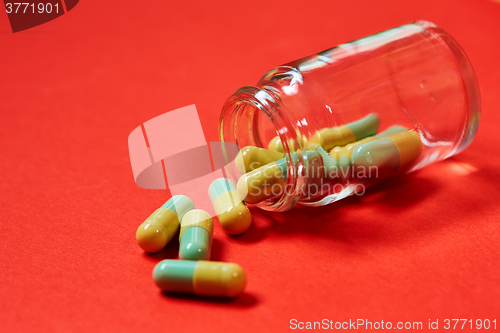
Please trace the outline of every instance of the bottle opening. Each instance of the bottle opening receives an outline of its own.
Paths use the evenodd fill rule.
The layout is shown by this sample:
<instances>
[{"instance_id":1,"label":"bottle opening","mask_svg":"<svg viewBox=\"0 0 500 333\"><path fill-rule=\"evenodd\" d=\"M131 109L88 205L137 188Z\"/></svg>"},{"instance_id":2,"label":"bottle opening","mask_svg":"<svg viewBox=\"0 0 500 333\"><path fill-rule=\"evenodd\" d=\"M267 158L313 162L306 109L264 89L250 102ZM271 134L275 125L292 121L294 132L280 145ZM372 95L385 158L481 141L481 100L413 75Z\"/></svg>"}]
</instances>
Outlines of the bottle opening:
<instances>
[{"instance_id":1,"label":"bottle opening","mask_svg":"<svg viewBox=\"0 0 500 333\"><path fill-rule=\"evenodd\" d=\"M278 211L285 211L294 206L301 197L297 194L297 188L303 180L297 171L301 165L301 159L292 155L296 148L300 148L300 143L295 136L292 124L288 121L287 117L283 112L284 107L269 91L260 88L247 86L240 89L231 96L224 106L221 114L219 132L221 142L225 143L229 142L234 143L241 149L247 146L253 146L267 149L270 142L278 136L281 143L285 160L282 165L286 178L285 190L280 186L272 186L267 190L276 195L269 199L261 202L256 205L265 210ZM241 176L236 170L235 173L236 177ZM226 164L232 161L226 160Z\"/></svg>"}]
</instances>

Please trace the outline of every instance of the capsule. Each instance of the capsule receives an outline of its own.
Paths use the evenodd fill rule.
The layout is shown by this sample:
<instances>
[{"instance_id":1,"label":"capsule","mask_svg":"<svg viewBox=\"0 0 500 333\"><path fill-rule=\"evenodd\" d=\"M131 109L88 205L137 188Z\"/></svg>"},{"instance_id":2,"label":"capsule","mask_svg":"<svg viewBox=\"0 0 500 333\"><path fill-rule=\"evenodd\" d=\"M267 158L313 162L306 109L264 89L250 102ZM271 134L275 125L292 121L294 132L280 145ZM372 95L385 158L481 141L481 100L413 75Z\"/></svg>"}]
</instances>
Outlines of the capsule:
<instances>
[{"instance_id":1,"label":"capsule","mask_svg":"<svg viewBox=\"0 0 500 333\"><path fill-rule=\"evenodd\" d=\"M303 147L307 148L309 144L307 137L303 134L301 134L300 130L296 128L296 138L288 140L288 148L290 152L295 152L298 148ZM279 136L275 136L269 143L268 146L268 150L277 152L284 153L283 145Z\"/></svg>"},{"instance_id":2,"label":"capsule","mask_svg":"<svg viewBox=\"0 0 500 333\"><path fill-rule=\"evenodd\" d=\"M352 166L356 169L366 171L373 167L377 167L377 177L382 178L407 169L412 163L416 161L421 154L422 150L422 143L419 134L413 130L409 130L383 138L378 139L361 145L355 148L352 153L351 160Z\"/></svg>"},{"instance_id":3,"label":"capsule","mask_svg":"<svg viewBox=\"0 0 500 333\"><path fill-rule=\"evenodd\" d=\"M339 179L344 180L357 177L365 178L375 176L375 178L382 178L393 173L397 172L405 166L414 161L421 154L422 146L420 139L417 133L412 130L407 130L403 127L395 126L373 137L364 139L343 147L337 147L328 154L320 147L317 151L322 155L325 173L325 178L330 180ZM384 142L392 142L391 140L399 142L401 146L408 146L408 150L404 150L404 156L412 155L414 157L408 157L401 168L399 168L399 151L389 149L385 149ZM384 162L382 157L376 162L373 155L378 149L373 148L373 151L366 151L370 147L380 147L383 152L385 157L393 162ZM394 145L388 145L389 148L394 147Z\"/></svg>"},{"instance_id":4,"label":"capsule","mask_svg":"<svg viewBox=\"0 0 500 333\"><path fill-rule=\"evenodd\" d=\"M179 229L180 222L187 212L194 209L194 204L191 199L183 195L175 195L159 208L152 213L138 228L136 234L136 239L138 244L144 251L152 253L159 252L168 244L178 231Z\"/></svg>"},{"instance_id":5,"label":"capsule","mask_svg":"<svg viewBox=\"0 0 500 333\"><path fill-rule=\"evenodd\" d=\"M179 252L179 258L187 260L209 260L210 258L213 230L213 223L210 214L200 209L194 209L185 214L181 221Z\"/></svg>"},{"instance_id":6,"label":"capsule","mask_svg":"<svg viewBox=\"0 0 500 333\"><path fill-rule=\"evenodd\" d=\"M268 146L268 150L275 151L275 152L284 153L283 144L282 146L281 140L279 136L276 136L269 142Z\"/></svg>"},{"instance_id":7,"label":"capsule","mask_svg":"<svg viewBox=\"0 0 500 333\"><path fill-rule=\"evenodd\" d=\"M421 155L422 145L419 135L413 130L407 130L403 127L395 126L371 138L361 140L347 146L339 148L337 157L329 155L321 146L314 150L305 150L303 155L303 175L307 181L305 185L308 193L312 196L319 194L323 179L339 181L359 177L369 177L382 178L400 171L413 162ZM238 181L237 190L243 201L250 203L256 203L280 195L285 188L286 172L286 159L282 159L243 175ZM293 153L293 164L297 159L297 153Z\"/></svg>"},{"instance_id":8,"label":"capsule","mask_svg":"<svg viewBox=\"0 0 500 333\"><path fill-rule=\"evenodd\" d=\"M240 198L245 202L254 204L281 194L285 186L287 174L287 165L286 158L270 163L243 175L239 179L237 183L237 191ZM295 164L297 157L297 153L292 154L293 161Z\"/></svg>"},{"instance_id":9,"label":"capsule","mask_svg":"<svg viewBox=\"0 0 500 333\"><path fill-rule=\"evenodd\" d=\"M237 192L241 199L245 202L253 204L281 195L285 188L287 175L287 161L284 157L283 159L268 164L241 176L238 181L237 186ZM304 150L302 155L303 175L307 182L305 187L311 190L306 193L319 193L324 174L322 158L319 153L313 150ZM296 165L299 153L295 152L291 154L293 164Z\"/></svg>"},{"instance_id":10,"label":"capsule","mask_svg":"<svg viewBox=\"0 0 500 333\"><path fill-rule=\"evenodd\" d=\"M288 148L290 152L294 152L301 147L307 148L312 145L318 145L310 143L308 139L305 135L301 135L299 130L296 130L297 138L288 140ZM269 142L268 146L268 150L278 152L284 154L284 148L280 137L276 136Z\"/></svg>"},{"instance_id":11,"label":"capsule","mask_svg":"<svg viewBox=\"0 0 500 333\"><path fill-rule=\"evenodd\" d=\"M315 150L319 147L322 147L327 152L336 146L343 146L347 144L375 134L378 129L380 120L377 114L369 114L369 115L357 121L336 127L323 129L315 132L315 134L308 139L303 136L298 136L302 138L302 146L309 150ZM280 152L284 152L279 135L271 140L268 146L268 149ZM291 149L293 152L295 149Z\"/></svg>"},{"instance_id":12,"label":"capsule","mask_svg":"<svg viewBox=\"0 0 500 333\"><path fill-rule=\"evenodd\" d=\"M250 227L252 220L251 214L249 210L240 198L235 185L230 179L224 178L220 178L212 182L209 188L209 196L213 205L214 210L223 229L228 233L232 235L238 235L243 233Z\"/></svg>"},{"instance_id":13,"label":"capsule","mask_svg":"<svg viewBox=\"0 0 500 333\"><path fill-rule=\"evenodd\" d=\"M166 292L185 293L207 296L226 297L235 297L243 291L246 285L246 275L243 269L237 264L209 261L202 261L163 260L156 265L153 271L153 279L156 285L162 290Z\"/></svg>"},{"instance_id":14,"label":"capsule","mask_svg":"<svg viewBox=\"0 0 500 333\"><path fill-rule=\"evenodd\" d=\"M388 129L374 136L368 137L358 141L356 141L345 146L338 146L332 149L328 155L324 150L320 149L317 150L323 157L325 169L325 178L332 179L339 177L344 179L349 178L349 168L351 165L351 156L354 149L362 144L376 140L379 138L385 137L402 132L407 130L407 128L400 126L393 126Z\"/></svg>"},{"instance_id":15,"label":"capsule","mask_svg":"<svg viewBox=\"0 0 500 333\"><path fill-rule=\"evenodd\" d=\"M236 169L242 174L249 172L269 163L282 159L284 157L284 153L251 146L246 147L242 148L236 157L235 162Z\"/></svg>"},{"instance_id":16,"label":"capsule","mask_svg":"<svg viewBox=\"0 0 500 333\"><path fill-rule=\"evenodd\" d=\"M355 148L365 143L376 140L376 139L389 136L406 131L407 128L400 126L393 126L378 134L373 136L367 137L361 140L353 142L344 146L337 146L332 149L329 153L330 156L338 159L336 160L340 160L343 155L346 155L350 161L352 152Z\"/></svg>"},{"instance_id":17,"label":"capsule","mask_svg":"<svg viewBox=\"0 0 500 333\"><path fill-rule=\"evenodd\" d=\"M316 144L322 147L325 151L329 151L336 146L342 146L355 141L360 140L366 137L373 135L377 132L379 125L379 117L375 114L370 114L364 118L355 122L337 127L324 129L316 132L308 141L312 144ZM316 149L317 147L310 145L308 149Z\"/></svg>"}]
</instances>

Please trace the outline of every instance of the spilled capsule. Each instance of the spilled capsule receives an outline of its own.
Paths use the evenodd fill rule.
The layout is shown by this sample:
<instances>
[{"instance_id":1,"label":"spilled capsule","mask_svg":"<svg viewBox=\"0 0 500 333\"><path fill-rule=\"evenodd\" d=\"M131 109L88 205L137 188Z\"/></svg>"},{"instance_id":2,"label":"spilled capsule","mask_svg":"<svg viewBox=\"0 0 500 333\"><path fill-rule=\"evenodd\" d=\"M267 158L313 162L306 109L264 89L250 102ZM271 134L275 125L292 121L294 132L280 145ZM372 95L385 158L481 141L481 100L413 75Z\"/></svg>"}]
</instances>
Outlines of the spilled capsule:
<instances>
[{"instance_id":1,"label":"spilled capsule","mask_svg":"<svg viewBox=\"0 0 500 333\"><path fill-rule=\"evenodd\" d=\"M228 233L232 235L238 235L243 233L250 227L252 220L251 214L249 210L240 198L235 185L230 179L224 178L219 178L212 182L209 188L209 196L213 205L214 210L223 229Z\"/></svg>"},{"instance_id":2,"label":"spilled capsule","mask_svg":"<svg viewBox=\"0 0 500 333\"><path fill-rule=\"evenodd\" d=\"M213 232L213 224L211 216L205 211L198 209L194 209L185 214L181 221L181 226L179 240L180 241L179 248L179 258L186 260L209 260L211 251Z\"/></svg>"},{"instance_id":3,"label":"spilled capsule","mask_svg":"<svg viewBox=\"0 0 500 333\"><path fill-rule=\"evenodd\" d=\"M232 263L215 262L202 260L198 261L168 260L163 260L156 265L153 271L153 279L156 285L162 290L166 292L186 293L206 296L229 297L235 297L243 291L246 285L246 275L243 269L239 265Z\"/></svg>"},{"instance_id":4,"label":"spilled capsule","mask_svg":"<svg viewBox=\"0 0 500 333\"><path fill-rule=\"evenodd\" d=\"M152 213L138 228L136 234L136 239L138 244L144 251L152 253L161 251L171 240L178 231L181 220L188 211L194 209L194 204L191 199L183 195L175 195L159 208Z\"/></svg>"}]
</instances>

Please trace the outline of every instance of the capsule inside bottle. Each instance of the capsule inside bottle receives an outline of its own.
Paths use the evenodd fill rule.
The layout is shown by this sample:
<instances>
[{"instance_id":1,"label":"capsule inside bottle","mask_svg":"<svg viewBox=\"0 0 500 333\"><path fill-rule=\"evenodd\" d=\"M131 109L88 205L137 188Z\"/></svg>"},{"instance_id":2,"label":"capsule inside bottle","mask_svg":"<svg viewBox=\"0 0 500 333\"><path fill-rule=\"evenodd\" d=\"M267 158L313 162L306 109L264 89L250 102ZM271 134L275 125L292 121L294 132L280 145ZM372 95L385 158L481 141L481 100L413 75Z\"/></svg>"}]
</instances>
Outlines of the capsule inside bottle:
<instances>
[{"instance_id":1,"label":"capsule inside bottle","mask_svg":"<svg viewBox=\"0 0 500 333\"><path fill-rule=\"evenodd\" d=\"M297 175L303 177L304 181L301 190L301 200L311 200L320 195L325 188L328 190L338 184L342 186L351 181L359 181L369 177L375 181L378 178L384 178L406 169L421 156L422 146L418 133L414 130L408 130L401 126L393 126L383 132L351 143L344 146L335 147L328 153L321 146L314 150L305 150L301 152L302 160L302 166ZM238 192L244 201L250 203L257 203L281 195L285 189L287 170L286 158L281 159L241 176L237 186ZM299 155L295 151L293 161L295 166Z\"/></svg>"},{"instance_id":2,"label":"capsule inside bottle","mask_svg":"<svg viewBox=\"0 0 500 333\"><path fill-rule=\"evenodd\" d=\"M398 172L405 171L419 158L422 152L422 143L419 134L414 130L409 130L363 144L355 148L352 153L351 162L357 173L361 171L368 171L372 168L377 168L377 178L385 178Z\"/></svg>"},{"instance_id":3,"label":"capsule inside bottle","mask_svg":"<svg viewBox=\"0 0 500 333\"><path fill-rule=\"evenodd\" d=\"M270 163L243 175L239 179L237 185L237 191L240 198L244 201L248 203L254 204L281 194L285 187L287 174L287 165L286 158ZM298 153L291 154L296 158Z\"/></svg>"},{"instance_id":4,"label":"capsule inside bottle","mask_svg":"<svg viewBox=\"0 0 500 333\"><path fill-rule=\"evenodd\" d=\"M309 139L302 135L297 130L297 135L300 145L304 148L310 150L315 150L319 147L322 147L327 152L336 146L343 146L349 143L360 140L366 137L374 135L378 131L380 120L378 114L370 114L365 117L357 121L344 125L328 128L324 128L315 132ZM284 149L279 136L275 136L268 144L268 149L272 151L283 153ZM299 147L296 147L294 139L289 142L289 150L292 152L298 150Z\"/></svg>"},{"instance_id":5,"label":"capsule inside bottle","mask_svg":"<svg viewBox=\"0 0 500 333\"><path fill-rule=\"evenodd\" d=\"M248 146L241 149L235 159L235 165L237 170L242 174L249 172L272 162L282 159L285 155L283 153L262 148L252 146Z\"/></svg>"}]
</instances>

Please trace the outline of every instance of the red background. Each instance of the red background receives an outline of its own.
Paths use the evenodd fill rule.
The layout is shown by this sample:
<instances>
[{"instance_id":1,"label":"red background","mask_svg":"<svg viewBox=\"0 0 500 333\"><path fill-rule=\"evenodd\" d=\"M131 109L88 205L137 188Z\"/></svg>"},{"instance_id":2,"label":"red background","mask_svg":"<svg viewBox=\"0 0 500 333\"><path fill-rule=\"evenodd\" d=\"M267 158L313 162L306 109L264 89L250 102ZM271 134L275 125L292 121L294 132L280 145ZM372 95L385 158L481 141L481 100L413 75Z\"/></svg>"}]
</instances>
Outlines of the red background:
<instances>
[{"instance_id":1,"label":"red background","mask_svg":"<svg viewBox=\"0 0 500 333\"><path fill-rule=\"evenodd\" d=\"M159 1L135 2L86 0L55 21L12 35L6 14L0 14L0 125L0 208L0 323L2 332L40 331L71 332L159 332L288 331L290 318L302 321L365 319L372 321L422 321L427 328L428 319L456 318L500 320L499 219L498 188L500 179L498 145L500 91L500 3L491 0L359 1L233 1L223 2ZM145 255L135 243L135 231L139 224L169 197L165 191L144 190L134 185L126 139L134 128L159 114L196 103L207 141L217 141L218 114L226 98L240 86L254 84L268 69L339 44L416 20L425 19L444 27L463 46L477 73L482 95L483 114L478 134L471 147L456 157L371 189L365 196L350 198L324 208L295 210L285 214L268 214L253 208L254 225L241 237L228 237L217 224L212 259L239 263L248 273L248 288L238 299L226 301L162 295L151 279L152 268L160 259L177 257L176 242L157 255Z\"/></svg>"}]
</instances>

